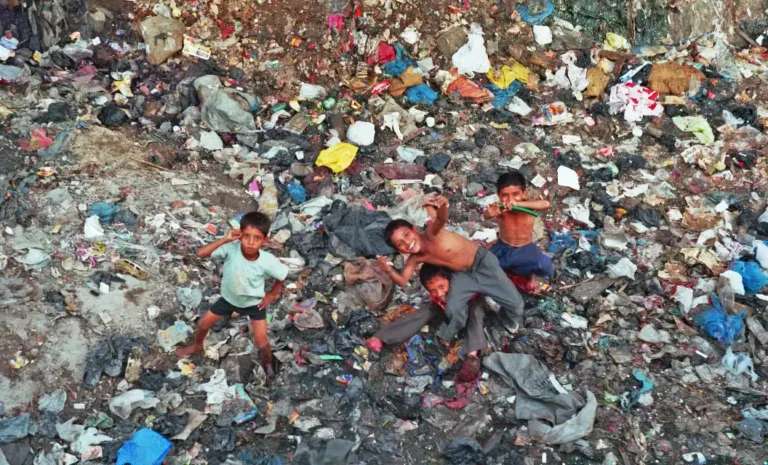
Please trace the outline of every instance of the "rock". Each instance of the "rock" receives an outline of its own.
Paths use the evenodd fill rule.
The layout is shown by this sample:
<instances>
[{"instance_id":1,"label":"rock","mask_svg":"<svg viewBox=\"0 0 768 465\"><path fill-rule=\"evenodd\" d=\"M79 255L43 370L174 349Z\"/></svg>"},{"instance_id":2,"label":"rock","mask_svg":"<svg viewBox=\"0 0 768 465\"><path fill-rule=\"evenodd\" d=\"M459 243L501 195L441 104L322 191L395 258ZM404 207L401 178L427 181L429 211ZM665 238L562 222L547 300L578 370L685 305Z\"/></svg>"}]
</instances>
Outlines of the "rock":
<instances>
[{"instance_id":1,"label":"rock","mask_svg":"<svg viewBox=\"0 0 768 465\"><path fill-rule=\"evenodd\" d=\"M482 185L478 183L472 182L467 185L466 190L466 196L471 197L473 197L477 195L479 191L483 190L483 186Z\"/></svg>"},{"instance_id":2,"label":"rock","mask_svg":"<svg viewBox=\"0 0 768 465\"><path fill-rule=\"evenodd\" d=\"M248 382L255 364L248 355L239 355L241 356L229 355L221 364L221 368L227 373L227 379L230 384L243 384Z\"/></svg>"},{"instance_id":3,"label":"rock","mask_svg":"<svg viewBox=\"0 0 768 465\"><path fill-rule=\"evenodd\" d=\"M479 157L485 159L498 159L501 155L501 150L497 147L493 145L488 144L483 147L480 152Z\"/></svg>"},{"instance_id":4,"label":"rock","mask_svg":"<svg viewBox=\"0 0 768 465\"><path fill-rule=\"evenodd\" d=\"M450 59L467 41L467 34L461 26L457 26L441 32L437 37L437 47L444 56Z\"/></svg>"},{"instance_id":5,"label":"rock","mask_svg":"<svg viewBox=\"0 0 768 465\"><path fill-rule=\"evenodd\" d=\"M181 50L183 46L183 36L186 30L186 26L182 23L176 20L163 17L155 16L145 19L140 25L140 30L147 47L147 61L153 65L159 65Z\"/></svg>"},{"instance_id":6,"label":"rock","mask_svg":"<svg viewBox=\"0 0 768 465\"><path fill-rule=\"evenodd\" d=\"M643 327L640 332L638 337L642 340L653 344L666 343L666 344L671 343L670 336L668 332L664 331L658 331L650 324Z\"/></svg>"},{"instance_id":7,"label":"rock","mask_svg":"<svg viewBox=\"0 0 768 465\"><path fill-rule=\"evenodd\" d=\"M212 151L220 150L224 148L223 142L216 132L212 131L204 131L200 133L200 146L204 149Z\"/></svg>"},{"instance_id":8,"label":"rock","mask_svg":"<svg viewBox=\"0 0 768 465\"><path fill-rule=\"evenodd\" d=\"M570 298L580 304L584 304L601 294L613 284L615 280L611 278L603 278L600 279L584 282L575 287L570 294Z\"/></svg>"},{"instance_id":9,"label":"rock","mask_svg":"<svg viewBox=\"0 0 768 465\"><path fill-rule=\"evenodd\" d=\"M439 173L446 169L450 163L451 159L450 155L443 153L436 153L431 156L427 162L426 167L428 171L435 173Z\"/></svg>"},{"instance_id":10,"label":"rock","mask_svg":"<svg viewBox=\"0 0 768 465\"><path fill-rule=\"evenodd\" d=\"M297 162L293 162L290 167L291 174L296 177L306 177L314 171L312 165Z\"/></svg>"}]
</instances>

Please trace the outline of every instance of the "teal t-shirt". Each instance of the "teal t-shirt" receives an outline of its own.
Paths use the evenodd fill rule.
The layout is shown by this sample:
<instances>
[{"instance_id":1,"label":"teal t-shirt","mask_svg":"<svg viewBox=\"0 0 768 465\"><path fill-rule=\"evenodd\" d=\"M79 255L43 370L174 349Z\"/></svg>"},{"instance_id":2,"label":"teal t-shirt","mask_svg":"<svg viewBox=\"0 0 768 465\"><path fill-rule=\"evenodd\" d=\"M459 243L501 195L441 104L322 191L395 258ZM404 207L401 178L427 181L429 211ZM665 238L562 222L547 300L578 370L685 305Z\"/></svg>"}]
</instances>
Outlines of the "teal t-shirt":
<instances>
[{"instance_id":1,"label":"teal t-shirt","mask_svg":"<svg viewBox=\"0 0 768 465\"><path fill-rule=\"evenodd\" d=\"M240 241L234 241L220 247L213 252L212 257L223 260L223 276L221 286L221 295L232 305L239 308L245 308L258 305L262 300L265 294L265 279L271 278L281 281L286 279L289 269L272 254L263 250L259 250L259 257L252 262L243 256Z\"/></svg>"}]
</instances>

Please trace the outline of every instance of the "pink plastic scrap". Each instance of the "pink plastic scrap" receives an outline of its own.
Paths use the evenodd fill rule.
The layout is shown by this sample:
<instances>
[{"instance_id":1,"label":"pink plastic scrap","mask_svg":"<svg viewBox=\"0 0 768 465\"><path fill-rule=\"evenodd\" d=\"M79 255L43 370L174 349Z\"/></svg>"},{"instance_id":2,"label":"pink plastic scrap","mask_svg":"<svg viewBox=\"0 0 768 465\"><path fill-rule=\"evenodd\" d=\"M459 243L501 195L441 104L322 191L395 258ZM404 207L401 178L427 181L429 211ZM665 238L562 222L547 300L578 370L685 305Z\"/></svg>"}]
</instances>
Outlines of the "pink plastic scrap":
<instances>
[{"instance_id":1,"label":"pink plastic scrap","mask_svg":"<svg viewBox=\"0 0 768 465\"><path fill-rule=\"evenodd\" d=\"M329 29L334 30L340 33L343 27L343 16L339 14L329 14L328 21Z\"/></svg>"}]
</instances>

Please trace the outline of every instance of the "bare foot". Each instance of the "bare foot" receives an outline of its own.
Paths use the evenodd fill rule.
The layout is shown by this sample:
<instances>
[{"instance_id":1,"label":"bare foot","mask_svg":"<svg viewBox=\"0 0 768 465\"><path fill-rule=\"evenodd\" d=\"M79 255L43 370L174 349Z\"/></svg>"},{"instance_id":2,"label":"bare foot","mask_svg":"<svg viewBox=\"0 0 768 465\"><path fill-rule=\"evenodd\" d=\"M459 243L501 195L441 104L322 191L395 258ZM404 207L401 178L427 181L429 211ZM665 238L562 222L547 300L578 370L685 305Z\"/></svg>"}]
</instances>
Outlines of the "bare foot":
<instances>
[{"instance_id":1,"label":"bare foot","mask_svg":"<svg viewBox=\"0 0 768 465\"><path fill-rule=\"evenodd\" d=\"M190 345L177 349L176 354L177 358L184 358L189 356L202 350L202 346Z\"/></svg>"}]
</instances>

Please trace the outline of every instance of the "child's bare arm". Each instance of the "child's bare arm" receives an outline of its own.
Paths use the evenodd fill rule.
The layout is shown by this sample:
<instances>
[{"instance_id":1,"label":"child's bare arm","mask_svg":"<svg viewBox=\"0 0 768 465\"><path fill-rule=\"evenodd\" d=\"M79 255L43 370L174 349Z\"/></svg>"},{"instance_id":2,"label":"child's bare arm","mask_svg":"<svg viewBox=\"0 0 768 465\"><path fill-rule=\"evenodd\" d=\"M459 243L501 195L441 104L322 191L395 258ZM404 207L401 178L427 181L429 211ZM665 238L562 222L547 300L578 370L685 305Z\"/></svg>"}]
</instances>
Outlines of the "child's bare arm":
<instances>
[{"instance_id":1,"label":"child's bare arm","mask_svg":"<svg viewBox=\"0 0 768 465\"><path fill-rule=\"evenodd\" d=\"M387 262L387 257L383 256L377 256L377 260L382 269L387 273L394 283L403 288L407 284L414 273L418 263L414 257L409 257L401 274L399 273L392 268Z\"/></svg>"},{"instance_id":2,"label":"child's bare arm","mask_svg":"<svg viewBox=\"0 0 768 465\"><path fill-rule=\"evenodd\" d=\"M217 240L213 242L199 248L196 253L199 258L207 258L211 256L214 251L223 245L234 241L240 238L242 234L240 229L234 229L229 231L225 237Z\"/></svg>"},{"instance_id":3,"label":"child's bare arm","mask_svg":"<svg viewBox=\"0 0 768 465\"><path fill-rule=\"evenodd\" d=\"M428 225L426 232L429 237L435 237L440 232L447 222L449 213L448 206L448 200L442 196L438 196L428 200L428 205L431 205L437 208L437 213L434 221Z\"/></svg>"},{"instance_id":4,"label":"child's bare arm","mask_svg":"<svg viewBox=\"0 0 768 465\"><path fill-rule=\"evenodd\" d=\"M524 201L512 202L511 206L516 206L533 210L546 210L550 208L550 202L546 200L522 200Z\"/></svg>"}]
</instances>

